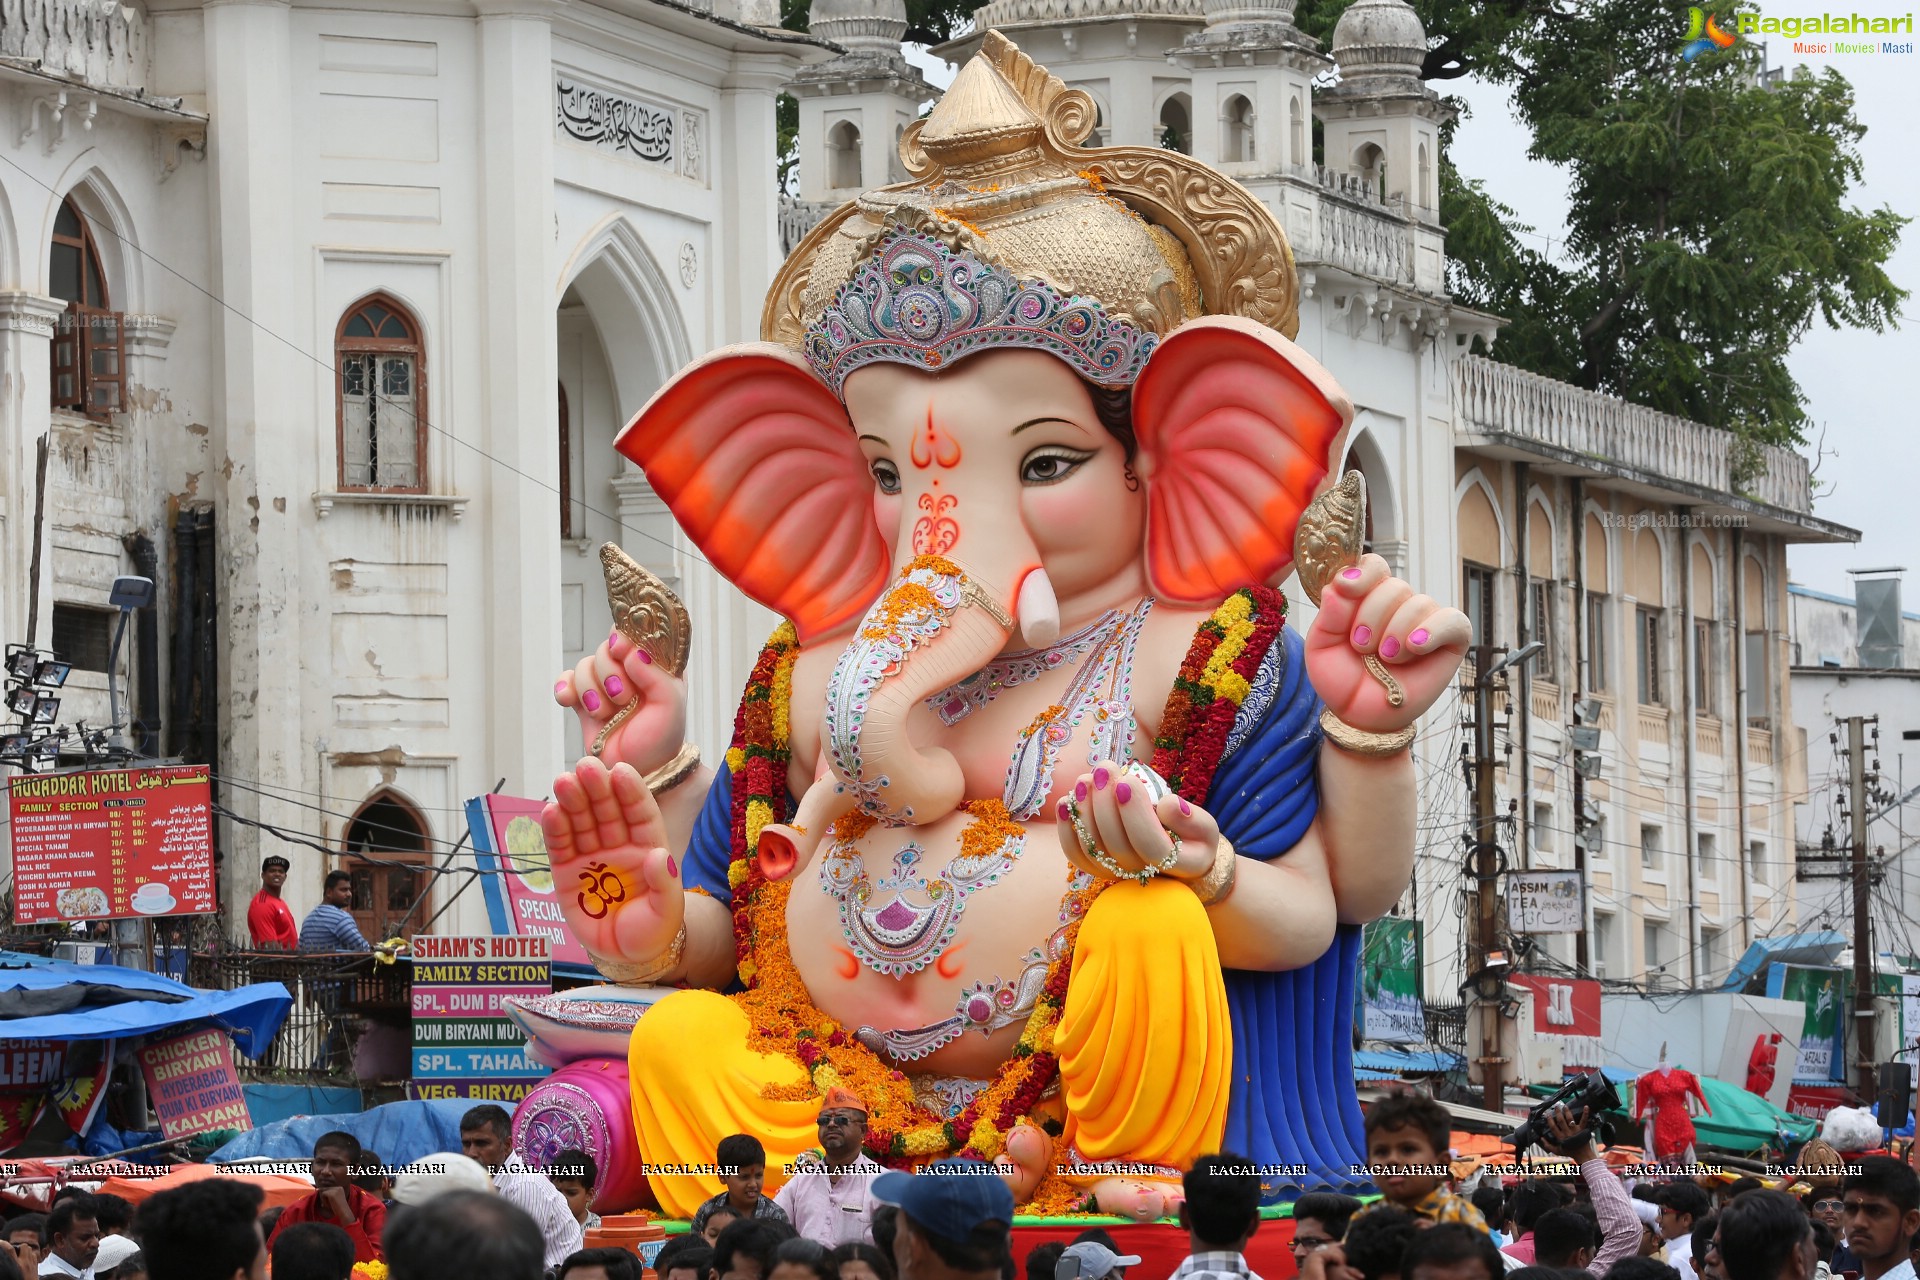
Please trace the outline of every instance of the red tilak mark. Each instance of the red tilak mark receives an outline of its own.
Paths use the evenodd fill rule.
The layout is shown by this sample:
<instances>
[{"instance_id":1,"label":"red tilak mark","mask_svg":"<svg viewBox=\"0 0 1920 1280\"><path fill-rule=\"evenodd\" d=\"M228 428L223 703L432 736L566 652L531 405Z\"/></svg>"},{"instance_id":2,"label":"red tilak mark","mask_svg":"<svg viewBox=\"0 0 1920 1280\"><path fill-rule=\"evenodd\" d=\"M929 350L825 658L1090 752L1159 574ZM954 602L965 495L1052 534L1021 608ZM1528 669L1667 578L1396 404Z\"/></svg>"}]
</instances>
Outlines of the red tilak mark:
<instances>
[{"instance_id":1,"label":"red tilak mark","mask_svg":"<svg viewBox=\"0 0 1920 1280\"><path fill-rule=\"evenodd\" d=\"M949 947L936 961L935 968L939 976L949 980L958 977L964 968L964 964L956 959L957 953L964 948L966 942L960 942ZM949 961L953 962L949 968Z\"/></svg>"},{"instance_id":2,"label":"red tilak mark","mask_svg":"<svg viewBox=\"0 0 1920 1280\"><path fill-rule=\"evenodd\" d=\"M859 962L851 951L843 947L833 948L838 954L839 958L836 964L836 972L842 979L850 981L856 977L859 971Z\"/></svg>"},{"instance_id":3,"label":"red tilak mark","mask_svg":"<svg viewBox=\"0 0 1920 1280\"><path fill-rule=\"evenodd\" d=\"M957 441L950 436L941 432L934 423L932 412L929 408L924 436L916 434L910 449L911 460L916 468L924 470L936 464L944 469L951 469L961 461L961 449Z\"/></svg>"},{"instance_id":4,"label":"red tilak mark","mask_svg":"<svg viewBox=\"0 0 1920 1280\"><path fill-rule=\"evenodd\" d=\"M957 504L957 498L952 495L922 493L918 500L918 509L925 513L915 523L912 535L912 545L916 555L944 555L954 547L960 536L959 523L948 514Z\"/></svg>"}]
</instances>

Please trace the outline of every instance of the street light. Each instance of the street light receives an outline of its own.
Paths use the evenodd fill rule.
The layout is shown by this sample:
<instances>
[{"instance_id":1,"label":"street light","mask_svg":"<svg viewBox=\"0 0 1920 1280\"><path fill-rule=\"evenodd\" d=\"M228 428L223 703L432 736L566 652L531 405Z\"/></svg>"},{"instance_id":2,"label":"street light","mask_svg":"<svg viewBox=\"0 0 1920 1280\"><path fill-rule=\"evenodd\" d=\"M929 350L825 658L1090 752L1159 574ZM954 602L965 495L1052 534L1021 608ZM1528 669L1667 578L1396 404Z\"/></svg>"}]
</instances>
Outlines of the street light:
<instances>
[{"instance_id":1,"label":"street light","mask_svg":"<svg viewBox=\"0 0 1920 1280\"><path fill-rule=\"evenodd\" d=\"M109 603L120 611L120 618L113 637L107 666L108 670L112 732L111 747L117 752L124 751L117 682L117 658L127 624L133 610L150 607L154 602L155 588L152 579L135 576L120 576L115 579L111 589Z\"/></svg>"},{"instance_id":2,"label":"street light","mask_svg":"<svg viewBox=\"0 0 1920 1280\"><path fill-rule=\"evenodd\" d=\"M1485 678L1489 679L1509 668L1519 666L1545 650L1545 641L1535 640L1517 650L1512 651L1488 669Z\"/></svg>"}]
</instances>

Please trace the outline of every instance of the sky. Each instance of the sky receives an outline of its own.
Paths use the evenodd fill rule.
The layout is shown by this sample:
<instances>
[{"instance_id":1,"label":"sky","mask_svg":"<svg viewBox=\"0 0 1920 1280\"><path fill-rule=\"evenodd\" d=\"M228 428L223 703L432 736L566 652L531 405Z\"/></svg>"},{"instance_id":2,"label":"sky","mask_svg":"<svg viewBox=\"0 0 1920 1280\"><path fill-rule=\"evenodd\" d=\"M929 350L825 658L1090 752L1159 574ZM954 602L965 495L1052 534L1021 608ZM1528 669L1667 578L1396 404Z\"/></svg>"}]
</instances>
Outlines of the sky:
<instances>
[{"instance_id":1,"label":"sky","mask_svg":"<svg viewBox=\"0 0 1920 1280\"><path fill-rule=\"evenodd\" d=\"M1895 283L1915 294L1904 307L1904 327L1882 333L1830 330L1818 321L1789 358L1792 371L1807 397L1811 424L1806 452L1811 458L1818 443L1816 514L1862 532L1859 544L1795 546L1788 553L1793 582L1851 598L1850 569L1904 566L1910 572L1902 607L1920 612L1920 320L1920 221L1908 227L1888 268ZM1920 113L1920 55L1793 55L1790 40L1767 38L1769 67L1834 66L1856 86L1856 117L1868 130L1861 144L1865 180L1849 197L1858 208L1887 207L1920 219L1920 166L1912 162L1913 143L1900 144L1902 126L1910 140ZM1472 113L1455 134L1453 159L1465 175L1481 179L1542 236L1558 241L1565 221L1567 183L1564 171L1526 157L1530 136L1513 114L1504 89L1468 80L1436 87L1466 101ZM1780 8L1795 13L1825 10L1905 17L1913 10L1886 0L1811 2ZM953 71L938 59L910 46L907 54L937 86L949 83Z\"/></svg>"}]
</instances>

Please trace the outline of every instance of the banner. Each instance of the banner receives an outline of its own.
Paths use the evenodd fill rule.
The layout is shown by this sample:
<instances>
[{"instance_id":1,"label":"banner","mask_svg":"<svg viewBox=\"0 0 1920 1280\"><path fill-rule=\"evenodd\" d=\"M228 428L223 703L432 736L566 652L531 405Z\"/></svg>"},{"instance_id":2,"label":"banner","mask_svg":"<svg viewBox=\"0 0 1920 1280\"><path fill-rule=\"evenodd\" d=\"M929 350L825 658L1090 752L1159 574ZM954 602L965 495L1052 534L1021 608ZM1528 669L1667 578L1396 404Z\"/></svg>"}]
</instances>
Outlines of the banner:
<instances>
[{"instance_id":1,"label":"banner","mask_svg":"<svg viewBox=\"0 0 1920 1280\"><path fill-rule=\"evenodd\" d=\"M1769 968L1768 995L1803 1004L1806 1010L1793 1078L1811 1084L1842 1079L1842 970L1775 964Z\"/></svg>"},{"instance_id":2,"label":"banner","mask_svg":"<svg viewBox=\"0 0 1920 1280\"><path fill-rule=\"evenodd\" d=\"M1901 997L1900 1006L1901 1028L1901 1048L1898 1057L1913 1069L1915 1081L1920 1081L1920 974L1901 974Z\"/></svg>"},{"instance_id":3,"label":"banner","mask_svg":"<svg viewBox=\"0 0 1920 1280\"><path fill-rule=\"evenodd\" d=\"M546 937L448 937L416 935L412 947L413 1068L407 1096L417 1098L471 1098L516 1102L551 1069L526 1056L526 1034L502 1005L506 998L550 995L552 950Z\"/></svg>"},{"instance_id":4,"label":"banner","mask_svg":"<svg viewBox=\"0 0 1920 1280\"><path fill-rule=\"evenodd\" d=\"M9 823L13 864L14 919L17 924L207 914L215 911L209 770L205 765L18 776L8 781Z\"/></svg>"},{"instance_id":5,"label":"banner","mask_svg":"<svg viewBox=\"0 0 1920 1280\"><path fill-rule=\"evenodd\" d=\"M137 1052L151 1102L160 1120L164 1139L186 1137L221 1129L251 1130L252 1124L242 1087L237 1077L232 1040L224 1030L208 1029L149 1044Z\"/></svg>"},{"instance_id":6,"label":"banner","mask_svg":"<svg viewBox=\"0 0 1920 1280\"><path fill-rule=\"evenodd\" d=\"M1548 1039L1559 1046L1564 1070L1598 1069L1606 1065L1602 1038L1602 984L1596 980L1517 974L1509 978L1510 984L1533 992L1533 1032L1537 1038Z\"/></svg>"},{"instance_id":7,"label":"banner","mask_svg":"<svg viewBox=\"0 0 1920 1280\"><path fill-rule=\"evenodd\" d=\"M1421 996L1421 925L1418 921L1386 916L1364 926L1359 1018L1365 1039L1418 1044L1427 1040Z\"/></svg>"},{"instance_id":8,"label":"banner","mask_svg":"<svg viewBox=\"0 0 1920 1280\"><path fill-rule=\"evenodd\" d=\"M1578 934L1584 927L1585 916L1579 871L1514 871L1507 874L1506 893L1510 932L1522 934Z\"/></svg>"},{"instance_id":9,"label":"banner","mask_svg":"<svg viewBox=\"0 0 1920 1280\"><path fill-rule=\"evenodd\" d=\"M544 802L500 795L487 795L467 801L467 816L492 928L496 934L547 938L553 961L591 967L592 962L584 948L567 927L560 906L539 819Z\"/></svg>"}]
</instances>

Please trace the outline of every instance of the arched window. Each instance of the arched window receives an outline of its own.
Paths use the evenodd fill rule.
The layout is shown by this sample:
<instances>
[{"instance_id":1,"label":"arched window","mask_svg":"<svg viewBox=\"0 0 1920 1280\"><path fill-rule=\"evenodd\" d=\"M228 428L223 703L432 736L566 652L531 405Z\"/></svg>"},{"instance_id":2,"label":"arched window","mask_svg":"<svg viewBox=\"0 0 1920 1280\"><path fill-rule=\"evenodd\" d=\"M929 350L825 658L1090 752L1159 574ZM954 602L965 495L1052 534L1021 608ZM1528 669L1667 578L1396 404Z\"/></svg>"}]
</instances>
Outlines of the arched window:
<instances>
[{"instance_id":1,"label":"arched window","mask_svg":"<svg viewBox=\"0 0 1920 1280\"><path fill-rule=\"evenodd\" d=\"M1386 193L1386 163L1383 151L1376 145L1369 143L1361 148L1356 155L1354 162L1355 171L1361 178L1366 190L1384 200Z\"/></svg>"},{"instance_id":2,"label":"arched window","mask_svg":"<svg viewBox=\"0 0 1920 1280\"><path fill-rule=\"evenodd\" d=\"M862 189L861 137L859 129L851 122L843 120L833 126L828 135L829 186L835 189Z\"/></svg>"},{"instance_id":3,"label":"arched window","mask_svg":"<svg viewBox=\"0 0 1920 1280\"><path fill-rule=\"evenodd\" d=\"M70 197L57 211L50 248L49 285L52 295L68 302L67 311L56 323L52 341L51 407L81 411L90 417L103 420L124 407L124 392L122 316L113 310L106 277L90 225Z\"/></svg>"},{"instance_id":4,"label":"arched window","mask_svg":"<svg viewBox=\"0 0 1920 1280\"><path fill-rule=\"evenodd\" d=\"M1091 148L1098 148L1107 145L1104 111L1096 100L1095 107L1096 116L1093 129L1089 136L1082 145Z\"/></svg>"},{"instance_id":5,"label":"arched window","mask_svg":"<svg viewBox=\"0 0 1920 1280\"><path fill-rule=\"evenodd\" d=\"M1162 148L1190 155L1192 148L1192 135L1190 101L1185 93L1171 95L1162 106L1160 114L1161 129L1159 143Z\"/></svg>"},{"instance_id":6,"label":"arched window","mask_svg":"<svg viewBox=\"0 0 1920 1280\"><path fill-rule=\"evenodd\" d=\"M424 492L426 488L426 431L427 411L423 351L417 324L397 301L378 293L350 307L343 316L336 335L335 363L338 373L339 482L341 489L395 492Z\"/></svg>"},{"instance_id":7,"label":"arched window","mask_svg":"<svg viewBox=\"0 0 1920 1280\"><path fill-rule=\"evenodd\" d=\"M432 915L430 903L420 901L431 894L430 871L431 859L426 823L415 808L391 791L379 790L362 805L346 829L344 869L352 876L353 899L350 910L363 935L375 943L402 932L425 932Z\"/></svg>"},{"instance_id":8,"label":"arched window","mask_svg":"<svg viewBox=\"0 0 1920 1280\"><path fill-rule=\"evenodd\" d=\"M1427 145L1423 142L1418 149L1418 202L1421 209L1429 209L1433 208L1431 164Z\"/></svg>"},{"instance_id":9,"label":"arched window","mask_svg":"<svg viewBox=\"0 0 1920 1280\"><path fill-rule=\"evenodd\" d=\"M1254 159L1253 109L1250 100L1240 94L1228 98L1222 113L1223 137L1222 160L1229 163L1247 162Z\"/></svg>"},{"instance_id":10,"label":"arched window","mask_svg":"<svg viewBox=\"0 0 1920 1280\"><path fill-rule=\"evenodd\" d=\"M904 182L908 176L899 156L900 147L907 125L902 123L896 125L894 144L893 149L889 157L888 183Z\"/></svg>"},{"instance_id":11,"label":"arched window","mask_svg":"<svg viewBox=\"0 0 1920 1280\"><path fill-rule=\"evenodd\" d=\"M1289 111L1289 163L1299 167L1308 163L1310 157L1308 153L1304 115L1300 98L1296 95L1291 99Z\"/></svg>"}]
</instances>

